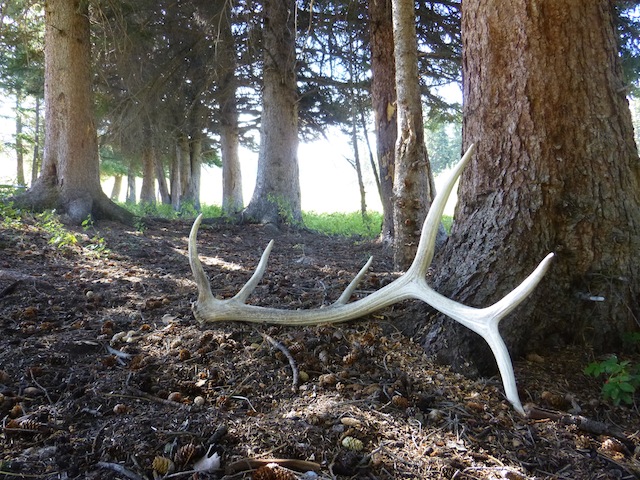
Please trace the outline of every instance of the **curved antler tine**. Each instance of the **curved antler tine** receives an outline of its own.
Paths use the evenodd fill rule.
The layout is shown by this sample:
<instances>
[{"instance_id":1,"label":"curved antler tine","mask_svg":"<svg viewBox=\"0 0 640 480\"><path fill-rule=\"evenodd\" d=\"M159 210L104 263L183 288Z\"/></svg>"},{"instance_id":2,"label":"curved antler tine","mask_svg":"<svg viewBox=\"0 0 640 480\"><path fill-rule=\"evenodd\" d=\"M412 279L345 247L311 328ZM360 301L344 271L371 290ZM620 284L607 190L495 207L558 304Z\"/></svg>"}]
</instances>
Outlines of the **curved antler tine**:
<instances>
[{"instance_id":1,"label":"curved antler tine","mask_svg":"<svg viewBox=\"0 0 640 480\"><path fill-rule=\"evenodd\" d=\"M195 220L190 232L188 245L189 261L191 268L198 290L198 303L208 302L214 299L208 279L198 256L197 243L197 235L203 216L201 213Z\"/></svg>"},{"instance_id":2,"label":"curved antler tine","mask_svg":"<svg viewBox=\"0 0 640 480\"><path fill-rule=\"evenodd\" d=\"M443 212L449 197L454 186L462 171L472 156L474 149L474 143L467 150L462 158L450 173L449 177L445 183L442 190L436 194L423 225L420 239L415 258L407 273L412 272L413 275L420 276L424 276L433 258L435 247L435 243L439 225L441 222Z\"/></svg>"},{"instance_id":3,"label":"curved antler tine","mask_svg":"<svg viewBox=\"0 0 640 480\"><path fill-rule=\"evenodd\" d=\"M233 299L244 303L248 297L253 291L262 278L266 269L269 256L274 244L274 240L271 240L264 251L253 275L242 288L233 298Z\"/></svg>"}]
</instances>

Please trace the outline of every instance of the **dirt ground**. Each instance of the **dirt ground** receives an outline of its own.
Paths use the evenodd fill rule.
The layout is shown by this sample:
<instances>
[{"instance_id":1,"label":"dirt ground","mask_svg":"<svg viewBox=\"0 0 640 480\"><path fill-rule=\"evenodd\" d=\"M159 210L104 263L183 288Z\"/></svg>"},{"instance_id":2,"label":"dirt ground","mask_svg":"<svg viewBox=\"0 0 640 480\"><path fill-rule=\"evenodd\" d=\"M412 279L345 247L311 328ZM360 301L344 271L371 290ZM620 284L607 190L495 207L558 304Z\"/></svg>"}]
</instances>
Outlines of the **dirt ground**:
<instances>
[{"instance_id":1,"label":"dirt ground","mask_svg":"<svg viewBox=\"0 0 640 480\"><path fill-rule=\"evenodd\" d=\"M366 318L339 326L283 327L229 323L198 325L190 311L197 294L186 255L190 221L147 221L143 230L102 222L86 230L73 230L79 243L60 247L49 243L51 236L28 215L21 222L5 223L0 231L0 479L144 479L148 478L239 479L511 479L628 479L640 476L640 423L637 407L615 407L600 400L600 383L581 372L593 358L585 349L542 352L514 362L522 400L535 406L531 418L520 417L505 400L499 378L471 379L429 362L419 346L396 326L428 312L412 302L403 302ZM362 297L392 280L390 254L374 241L331 237L306 231L275 232L260 226L204 225L199 234L200 253L217 297L233 296L249 278L270 238L276 241L267 272L248 303L292 309L314 308L334 302L370 255L375 255L373 266L355 294ZM299 373L296 386L290 360Z\"/></svg>"}]
</instances>

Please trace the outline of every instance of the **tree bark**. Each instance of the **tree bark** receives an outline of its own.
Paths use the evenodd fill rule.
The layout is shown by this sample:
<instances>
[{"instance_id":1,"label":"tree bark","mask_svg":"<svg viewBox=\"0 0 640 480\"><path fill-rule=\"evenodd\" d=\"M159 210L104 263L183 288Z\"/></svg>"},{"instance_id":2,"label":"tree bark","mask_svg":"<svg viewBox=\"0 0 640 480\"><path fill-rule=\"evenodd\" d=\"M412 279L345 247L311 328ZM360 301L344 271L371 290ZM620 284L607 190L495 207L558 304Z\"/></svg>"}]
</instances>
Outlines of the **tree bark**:
<instances>
[{"instance_id":1,"label":"tree bark","mask_svg":"<svg viewBox=\"0 0 640 480\"><path fill-rule=\"evenodd\" d=\"M21 105L22 94L18 91L16 94L16 151L17 166L16 179L18 185L25 186L24 163L24 148L22 138L23 131L22 110L22 103Z\"/></svg>"},{"instance_id":2,"label":"tree bark","mask_svg":"<svg viewBox=\"0 0 640 480\"><path fill-rule=\"evenodd\" d=\"M415 12L413 0L394 0L392 6L394 38L394 54L396 66L396 78L398 135L395 152L394 197L394 265L397 270L405 270L412 262L416 253L422 226L435 192L435 189L424 139L424 130L417 58L417 41L415 25Z\"/></svg>"},{"instance_id":3,"label":"tree bark","mask_svg":"<svg viewBox=\"0 0 640 480\"><path fill-rule=\"evenodd\" d=\"M383 210L382 240L389 245L393 242L394 231L393 222L393 183L395 168L395 148L397 133L394 45L391 0L369 0L368 5L370 21L371 67L372 74L371 87L372 106L374 111L375 128L381 199Z\"/></svg>"},{"instance_id":4,"label":"tree bark","mask_svg":"<svg viewBox=\"0 0 640 480\"><path fill-rule=\"evenodd\" d=\"M140 202L149 205L155 205L155 171L154 167L155 163L155 152L151 142L151 135L148 131L145 135L145 144L143 147L141 155L142 157L142 165L143 175L140 196Z\"/></svg>"},{"instance_id":5,"label":"tree bark","mask_svg":"<svg viewBox=\"0 0 640 480\"><path fill-rule=\"evenodd\" d=\"M530 299L500 326L503 336L515 357L529 351L540 352L569 343L585 343L600 351L620 349L624 332L638 329L640 281L640 168L628 103L625 98L610 2L604 0L581 2L575 0L509 1L465 0L462 5L464 102L464 144L477 143L477 154L462 176L452 235L445 249L436 259L434 285L438 291L468 305L487 306L518 284L548 252L556 252L555 264ZM432 325L425 344L442 360L466 371L492 372L496 366L477 336L441 319Z\"/></svg>"},{"instance_id":6,"label":"tree bark","mask_svg":"<svg viewBox=\"0 0 640 480\"><path fill-rule=\"evenodd\" d=\"M111 200L115 202L119 199L122 187L122 175L115 175L114 178L114 182L112 190L110 197Z\"/></svg>"},{"instance_id":7,"label":"tree bark","mask_svg":"<svg viewBox=\"0 0 640 480\"><path fill-rule=\"evenodd\" d=\"M302 221L298 162L297 158L298 138L298 120L297 93L295 67L296 63L295 46L295 2L291 0L265 0L263 7L263 33L264 55L262 117L260 132L260 148L256 186L251 200L244 212L245 220L263 223L281 224Z\"/></svg>"},{"instance_id":8,"label":"tree bark","mask_svg":"<svg viewBox=\"0 0 640 480\"><path fill-rule=\"evenodd\" d=\"M130 213L114 204L103 192L100 184L97 136L93 112L93 99L91 87L89 12L87 2L76 0L49 0L45 7L45 117L47 126L45 136L45 151L42 174L27 193L15 199L17 203L36 209L56 208L67 216L68 221L79 224L90 215L97 219L110 218L131 223L133 217Z\"/></svg>"},{"instance_id":9,"label":"tree bark","mask_svg":"<svg viewBox=\"0 0 640 480\"><path fill-rule=\"evenodd\" d=\"M236 53L231 26L230 9L225 7L220 13L219 30L220 41L218 45L217 54L219 78L218 87L218 101L220 109L220 114L221 134L220 132L223 177L222 210L224 214L232 216L241 212L244 207L244 203L242 187L242 177L239 156L239 132L236 94L237 90L236 69Z\"/></svg>"},{"instance_id":10,"label":"tree bark","mask_svg":"<svg viewBox=\"0 0 640 480\"><path fill-rule=\"evenodd\" d=\"M40 170L41 165L40 158L40 110L41 106L39 97L36 97L35 110L35 119L34 142L33 154L32 158L31 181L31 185L33 185L38 177Z\"/></svg>"}]
</instances>

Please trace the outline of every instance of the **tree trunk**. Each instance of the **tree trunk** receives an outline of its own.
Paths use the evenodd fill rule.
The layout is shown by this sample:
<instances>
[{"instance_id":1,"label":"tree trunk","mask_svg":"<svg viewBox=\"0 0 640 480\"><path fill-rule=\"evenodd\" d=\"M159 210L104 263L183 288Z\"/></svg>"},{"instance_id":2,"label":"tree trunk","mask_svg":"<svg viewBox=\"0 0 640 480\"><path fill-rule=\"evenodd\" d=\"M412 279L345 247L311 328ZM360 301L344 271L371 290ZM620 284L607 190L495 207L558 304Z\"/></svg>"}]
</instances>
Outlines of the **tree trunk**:
<instances>
[{"instance_id":1,"label":"tree trunk","mask_svg":"<svg viewBox=\"0 0 640 480\"><path fill-rule=\"evenodd\" d=\"M131 204L135 204L137 199L136 184L136 179L134 165L133 160L130 160L129 162L127 178L127 186L126 203Z\"/></svg>"},{"instance_id":2,"label":"tree trunk","mask_svg":"<svg viewBox=\"0 0 640 480\"><path fill-rule=\"evenodd\" d=\"M417 41L415 25L415 13L413 0L393 0L394 53L396 66L396 82L398 126L398 137L396 142L394 188L394 265L397 270L406 270L415 257L423 223L435 192L424 137L421 96L419 85L417 54Z\"/></svg>"},{"instance_id":3,"label":"tree trunk","mask_svg":"<svg viewBox=\"0 0 640 480\"><path fill-rule=\"evenodd\" d=\"M175 148L175 154L172 159L170 175L170 186L171 204L174 210L178 211L180 209L182 192L181 172L182 170L181 163L187 159L183 159L185 154L184 150L177 141Z\"/></svg>"},{"instance_id":4,"label":"tree trunk","mask_svg":"<svg viewBox=\"0 0 640 480\"><path fill-rule=\"evenodd\" d=\"M97 219L110 218L131 223L133 215L110 201L102 191L100 183L97 137L93 111L91 60L88 2L77 0L49 0L45 7L45 117L46 121L45 150L42 174L29 191L16 199L17 203L36 209L54 208L66 215L68 221L79 224L90 215Z\"/></svg>"},{"instance_id":5,"label":"tree trunk","mask_svg":"<svg viewBox=\"0 0 640 480\"><path fill-rule=\"evenodd\" d=\"M354 157L354 167L356 171L360 197L360 209L363 222L366 222L367 218L366 193L363 177L359 151L357 130L358 126L358 111L357 102L353 89L351 92L351 116L352 114L351 123L351 140Z\"/></svg>"},{"instance_id":6,"label":"tree trunk","mask_svg":"<svg viewBox=\"0 0 640 480\"><path fill-rule=\"evenodd\" d=\"M541 2L465 0L462 5L464 85L464 144L477 143L477 154L462 176L452 237L436 261L434 287L445 295L476 307L491 304L519 283L550 250L556 253L555 264L533 295L500 327L508 347L515 356L531 351L540 352L572 342L591 344L597 351L620 349L624 332L638 329L640 281L640 167L616 49L616 38L609 1L580 2L573 0L549 0ZM482 374L494 371L496 366L477 336L451 322L438 320L426 338L431 351L460 370L469 362Z\"/></svg>"},{"instance_id":7,"label":"tree trunk","mask_svg":"<svg viewBox=\"0 0 640 480\"><path fill-rule=\"evenodd\" d=\"M239 156L239 137L238 116L236 95L237 87L237 80L235 75L236 67L236 51L231 28L230 9L225 7L220 14L219 31L220 41L218 45L217 55L219 76L218 93L218 100L220 108L221 140L221 148L223 177L222 209L224 214L232 216L241 212L244 207L241 170Z\"/></svg>"},{"instance_id":8,"label":"tree trunk","mask_svg":"<svg viewBox=\"0 0 640 480\"><path fill-rule=\"evenodd\" d=\"M201 177L202 155L202 136L201 129L194 129L191 139L190 146L190 169L191 173L189 182L183 200L192 204L193 208L197 211L199 211L201 207L200 202L200 185Z\"/></svg>"},{"instance_id":9,"label":"tree trunk","mask_svg":"<svg viewBox=\"0 0 640 480\"><path fill-rule=\"evenodd\" d=\"M32 162L31 177L31 185L33 185L38 177L40 170L41 165L40 158L40 98L36 97L35 112L35 120L34 143Z\"/></svg>"},{"instance_id":10,"label":"tree trunk","mask_svg":"<svg viewBox=\"0 0 640 480\"><path fill-rule=\"evenodd\" d=\"M155 171L154 167L155 163L155 152L153 147L151 144L151 134L149 132L145 134L146 140L141 153L142 159L142 176L143 174L140 196L140 202L149 205L155 205Z\"/></svg>"},{"instance_id":11,"label":"tree trunk","mask_svg":"<svg viewBox=\"0 0 640 480\"><path fill-rule=\"evenodd\" d=\"M117 202L120 197L122 186L122 180L123 176L121 175L115 175L114 178L114 182L110 198L112 201Z\"/></svg>"},{"instance_id":12,"label":"tree trunk","mask_svg":"<svg viewBox=\"0 0 640 480\"><path fill-rule=\"evenodd\" d=\"M388 244L392 244L394 235L393 218L393 186L395 158L395 147L397 136L397 127L394 46L391 0L369 0L368 5L370 21L371 67L372 74L371 89L372 104L374 115L381 198L383 210L382 240Z\"/></svg>"},{"instance_id":13,"label":"tree trunk","mask_svg":"<svg viewBox=\"0 0 640 480\"><path fill-rule=\"evenodd\" d=\"M295 2L291 0L265 0L263 7L263 35L264 51L263 96L260 136L260 148L256 186L251 200L244 212L245 219L262 223L271 223L278 224L302 221L298 163L297 157L298 137L298 119L296 78L295 69L296 62L295 49Z\"/></svg>"},{"instance_id":14,"label":"tree trunk","mask_svg":"<svg viewBox=\"0 0 640 480\"><path fill-rule=\"evenodd\" d=\"M164 169L163 160L162 158L156 155L154 164L157 183L160 196L162 204L171 204L171 196L168 187Z\"/></svg>"},{"instance_id":15,"label":"tree trunk","mask_svg":"<svg viewBox=\"0 0 640 480\"><path fill-rule=\"evenodd\" d=\"M22 97L21 93L17 91L16 96L16 153L17 165L16 180L18 185L25 186L24 163L24 147L22 139L23 132L22 109L21 101Z\"/></svg>"},{"instance_id":16,"label":"tree trunk","mask_svg":"<svg viewBox=\"0 0 640 480\"><path fill-rule=\"evenodd\" d=\"M185 199L183 198L188 190L188 186L191 180L191 164L190 143L189 136L184 132L180 132L178 138L178 143L177 147L179 151L179 159L180 179L179 183L180 187L180 206Z\"/></svg>"}]
</instances>

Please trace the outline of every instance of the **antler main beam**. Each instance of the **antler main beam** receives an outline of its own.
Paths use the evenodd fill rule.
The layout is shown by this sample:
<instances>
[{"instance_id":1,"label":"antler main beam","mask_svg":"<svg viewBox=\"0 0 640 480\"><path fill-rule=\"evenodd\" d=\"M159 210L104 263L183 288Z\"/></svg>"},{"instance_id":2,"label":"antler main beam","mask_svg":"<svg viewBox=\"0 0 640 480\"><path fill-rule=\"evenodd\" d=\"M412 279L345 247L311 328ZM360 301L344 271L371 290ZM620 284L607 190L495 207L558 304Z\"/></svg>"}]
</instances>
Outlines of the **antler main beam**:
<instances>
[{"instance_id":1,"label":"antler main beam","mask_svg":"<svg viewBox=\"0 0 640 480\"><path fill-rule=\"evenodd\" d=\"M517 392L514 372L508 350L499 332L499 322L525 299L535 288L550 266L553 254L549 254L522 283L498 302L486 308L475 308L466 306L441 295L427 285L426 274L433 257L437 231L445 205L455 183L473 153L473 144L452 171L444 187L436 196L424 223L415 259L405 274L379 290L358 301L347 303L353 291L370 266L372 258L364 266L335 303L327 307L310 310L287 310L249 305L245 302L263 276L274 240L268 244L252 277L234 297L224 300L215 298L197 253L196 237L202 218L201 214L194 222L189 239L189 260L198 289L198 298L192 308L198 322L235 321L287 325L312 325L337 323L355 319L406 299L419 299L479 334L489 345L497 362L507 398L519 413L525 414Z\"/></svg>"}]
</instances>

